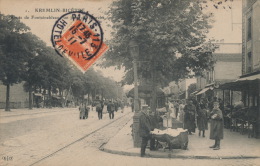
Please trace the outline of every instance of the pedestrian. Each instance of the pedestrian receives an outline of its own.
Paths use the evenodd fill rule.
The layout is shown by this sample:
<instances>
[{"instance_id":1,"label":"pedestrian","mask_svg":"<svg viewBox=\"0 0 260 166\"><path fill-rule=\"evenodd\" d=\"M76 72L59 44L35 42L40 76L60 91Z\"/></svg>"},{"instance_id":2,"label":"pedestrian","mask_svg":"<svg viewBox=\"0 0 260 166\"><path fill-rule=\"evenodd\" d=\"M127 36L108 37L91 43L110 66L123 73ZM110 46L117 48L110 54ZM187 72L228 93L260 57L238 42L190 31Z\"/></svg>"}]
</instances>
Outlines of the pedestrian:
<instances>
[{"instance_id":1,"label":"pedestrian","mask_svg":"<svg viewBox=\"0 0 260 166\"><path fill-rule=\"evenodd\" d=\"M179 112L177 117L177 121L178 120L183 123L184 121L184 113L185 101L184 100L179 102L180 103L179 106Z\"/></svg>"},{"instance_id":2,"label":"pedestrian","mask_svg":"<svg viewBox=\"0 0 260 166\"><path fill-rule=\"evenodd\" d=\"M196 108L191 99L190 100L189 98L188 103L189 104L185 105L184 110L184 129L188 129L189 136L190 135L192 135L192 132L195 132L196 125L195 122L195 118Z\"/></svg>"},{"instance_id":3,"label":"pedestrian","mask_svg":"<svg viewBox=\"0 0 260 166\"><path fill-rule=\"evenodd\" d=\"M219 104L218 102L214 102L213 106L214 106L211 113L210 114L211 121L210 122L210 139L211 139L215 140L215 144L212 146L209 147L214 149L212 150L219 150L220 148L220 140L223 139L223 129L224 125L222 112L219 108Z\"/></svg>"},{"instance_id":4,"label":"pedestrian","mask_svg":"<svg viewBox=\"0 0 260 166\"><path fill-rule=\"evenodd\" d=\"M85 118L88 119L88 115L90 108L90 107L85 104L84 107L85 105Z\"/></svg>"},{"instance_id":5,"label":"pedestrian","mask_svg":"<svg viewBox=\"0 0 260 166\"><path fill-rule=\"evenodd\" d=\"M85 119L85 109L83 103L80 103L79 108L79 119Z\"/></svg>"},{"instance_id":6,"label":"pedestrian","mask_svg":"<svg viewBox=\"0 0 260 166\"><path fill-rule=\"evenodd\" d=\"M125 105L123 101L121 104L121 113L124 113L124 109Z\"/></svg>"},{"instance_id":7,"label":"pedestrian","mask_svg":"<svg viewBox=\"0 0 260 166\"><path fill-rule=\"evenodd\" d=\"M141 138L142 136L141 149L141 157L144 157L145 156L145 152L148 141L151 139L151 135L150 133L152 130L151 122L149 116L149 112L148 105L144 105L146 106L143 106L143 108L140 113L139 124L139 134Z\"/></svg>"},{"instance_id":8,"label":"pedestrian","mask_svg":"<svg viewBox=\"0 0 260 166\"><path fill-rule=\"evenodd\" d=\"M202 99L201 102L199 105L199 107L197 111L197 125L199 132L199 136L201 136L201 130L202 132L202 137L205 137L205 130L209 129L208 128L208 113L205 103L203 103Z\"/></svg>"},{"instance_id":9,"label":"pedestrian","mask_svg":"<svg viewBox=\"0 0 260 166\"><path fill-rule=\"evenodd\" d=\"M109 118L112 119L114 119L114 115L115 107L111 100L109 100L109 103L107 105L107 110L109 114Z\"/></svg>"},{"instance_id":10,"label":"pedestrian","mask_svg":"<svg viewBox=\"0 0 260 166\"><path fill-rule=\"evenodd\" d=\"M96 111L98 114L98 118L99 120L102 119L103 113L102 114L102 109L103 105L101 99L100 101L99 96L97 96L95 101L94 102L94 106L96 107Z\"/></svg>"},{"instance_id":11,"label":"pedestrian","mask_svg":"<svg viewBox=\"0 0 260 166\"><path fill-rule=\"evenodd\" d=\"M115 107L115 110L117 113L119 105L117 100L116 99L114 103Z\"/></svg>"},{"instance_id":12,"label":"pedestrian","mask_svg":"<svg viewBox=\"0 0 260 166\"><path fill-rule=\"evenodd\" d=\"M178 116L179 110L179 101L177 101L179 100L175 101L174 107L175 111L175 118L179 117Z\"/></svg>"}]
</instances>

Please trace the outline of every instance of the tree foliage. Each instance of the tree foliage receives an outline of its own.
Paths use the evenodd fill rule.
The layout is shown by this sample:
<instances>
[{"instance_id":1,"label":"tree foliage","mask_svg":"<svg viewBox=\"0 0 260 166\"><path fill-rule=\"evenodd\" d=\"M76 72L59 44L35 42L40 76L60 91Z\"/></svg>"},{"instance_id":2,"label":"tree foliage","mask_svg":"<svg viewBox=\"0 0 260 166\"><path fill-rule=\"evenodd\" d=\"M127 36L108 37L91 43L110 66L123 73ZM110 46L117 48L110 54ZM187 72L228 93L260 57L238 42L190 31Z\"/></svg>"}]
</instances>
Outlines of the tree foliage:
<instances>
[{"instance_id":1,"label":"tree foliage","mask_svg":"<svg viewBox=\"0 0 260 166\"><path fill-rule=\"evenodd\" d=\"M142 0L136 0L130 1L120 0L112 3L108 16L113 24L113 38L109 41L110 51L104 56L105 60L103 64L105 67L110 66L115 66L119 67L123 65L127 73L126 74L125 81L130 84L133 82L132 72L132 65L133 57L130 56L127 49L129 41L133 39L138 42L140 51L138 60L140 64L138 70L139 78L146 79L151 79L151 74L156 73L156 82L161 85L165 85L171 81L187 77L193 72L196 74L201 74L203 70L207 69L213 64L212 51L214 51L214 45L205 39L210 27L211 16L203 13L200 8L200 1L186 0L182 1L176 0L156 0L152 1Z\"/></svg>"},{"instance_id":2,"label":"tree foliage","mask_svg":"<svg viewBox=\"0 0 260 166\"><path fill-rule=\"evenodd\" d=\"M71 89L73 94L76 99L83 99L84 95L88 94L92 94L93 98L96 95L103 95L109 98L117 98L116 82L108 78L104 77L101 73L91 69L84 74L78 70L67 60L57 55L53 48L47 47L45 43L35 35L31 33L29 28L14 16L7 16L0 14L0 81L7 86L6 105L6 110L9 110L9 100L10 86L24 81L24 87L25 91L29 92L29 100L32 101L32 93L48 92L50 101L52 99L51 94L59 92L61 94L65 90L69 91ZM32 107L32 103L30 103L30 108Z\"/></svg>"}]
</instances>

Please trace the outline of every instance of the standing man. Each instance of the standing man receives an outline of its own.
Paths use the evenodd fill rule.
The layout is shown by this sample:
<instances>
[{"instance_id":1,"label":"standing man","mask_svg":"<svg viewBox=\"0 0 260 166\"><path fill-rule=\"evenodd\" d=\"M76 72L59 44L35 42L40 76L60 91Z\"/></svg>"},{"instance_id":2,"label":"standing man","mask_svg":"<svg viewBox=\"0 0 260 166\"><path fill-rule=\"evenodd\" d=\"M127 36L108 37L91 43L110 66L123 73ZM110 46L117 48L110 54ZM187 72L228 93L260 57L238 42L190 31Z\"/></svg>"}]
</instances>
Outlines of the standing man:
<instances>
[{"instance_id":1,"label":"standing man","mask_svg":"<svg viewBox=\"0 0 260 166\"><path fill-rule=\"evenodd\" d=\"M85 110L83 102L82 104L81 102L79 108L80 114L79 115L79 119L85 119Z\"/></svg>"},{"instance_id":2,"label":"standing man","mask_svg":"<svg viewBox=\"0 0 260 166\"><path fill-rule=\"evenodd\" d=\"M109 103L107 105L107 110L109 114L109 118L112 119L114 119L114 115L115 107L111 100L109 100Z\"/></svg>"},{"instance_id":3,"label":"standing man","mask_svg":"<svg viewBox=\"0 0 260 166\"><path fill-rule=\"evenodd\" d=\"M219 104L218 102L214 102L213 106L214 106L212 111L210 115L211 120L210 125L210 139L211 139L215 140L215 144L212 146L209 147L214 149L212 150L219 150L220 148L220 140L223 139L223 129L224 125L222 112L219 108Z\"/></svg>"},{"instance_id":4,"label":"standing man","mask_svg":"<svg viewBox=\"0 0 260 166\"><path fill-rule=\"evenodd\" d=\"M115 107L115 108L116 113L118 110L119 104L117 100L116 99L114 103Z\"/></svg>"},{"instance_id":5,"label":"standing man","mask_svg":"<svg viewBox=\"0 0 260 166\"><path fill-rule=\"evenodd\" d=\"M142 138L141 149L141 157L144 157L145 156L145 152L148 141L151 139L151 135L150 133L152 130L151 122L149 116L149 112L148 105L145 105L140 113L139 124L139 133Z\"/></svg>"},{"instance_id":6,"label":"standing man","mask_svg":"<svg viewBox=\"0 0 260 166\"><path fill-rule=\"evenodd\" d=\"M96 111L98 114L98 118L99 120L102 119L102 109L103 105L101 99L100 101L99 96L97 96L95 102L94 101L94 106L96 106Z\"/></svg>"},{"instance_id":7,"label":"standing man","mask_svg":"<svg viewBox=\"0 0 260 166\"><path fill-rule=\"evenodd\" d=\"M84 114L86 120L87 118L88 120L88 114L90 109L85 102L84 104L85 116Z\"/></svg>"}]
</instances>

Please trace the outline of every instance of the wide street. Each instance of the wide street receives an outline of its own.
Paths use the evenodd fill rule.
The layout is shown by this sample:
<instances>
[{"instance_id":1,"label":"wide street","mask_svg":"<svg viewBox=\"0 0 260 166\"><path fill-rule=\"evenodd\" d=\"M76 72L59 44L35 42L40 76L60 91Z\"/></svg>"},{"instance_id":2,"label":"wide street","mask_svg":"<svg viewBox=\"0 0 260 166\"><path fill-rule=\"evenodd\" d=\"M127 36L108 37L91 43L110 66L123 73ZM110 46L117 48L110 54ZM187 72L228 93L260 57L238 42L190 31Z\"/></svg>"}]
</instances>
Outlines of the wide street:
<instances>
[{"instance_id":1,"label":"wide street","mask_svg":"<svg viewBox=\"0 0 260 166\"><path fill-rule=\"evenodd\" d=\"M144 158L119 155L112 154L101 151L99 147L106 143L132 118L132 114L129 109L125 109L124 113L116 112L114 120L110 120L108 114L104 114L103 120L98 120L97 116L95 111L90 111L89 119L85 120L79 120L79 111L75 108L55 108L51 109L46 109L38 110L36 109L31 112L27 111L23 114L15 113L11 112L10 115L5 114L1 114L0 125L1 133L5 133L5 135L1 135L0 148L1 160L0 165L20 166L29 165L55 166L59 165L64 166L76 165L77 166L81 165L86 166L104 165L113 166L121 165L125 166L130 165L154 166L163 165L233 165L257 165L257 159L231 159L227 160L193 159L170 159L148 158ZM2 109L0 113L4 113Z\"/></svg>"}]
</instances>

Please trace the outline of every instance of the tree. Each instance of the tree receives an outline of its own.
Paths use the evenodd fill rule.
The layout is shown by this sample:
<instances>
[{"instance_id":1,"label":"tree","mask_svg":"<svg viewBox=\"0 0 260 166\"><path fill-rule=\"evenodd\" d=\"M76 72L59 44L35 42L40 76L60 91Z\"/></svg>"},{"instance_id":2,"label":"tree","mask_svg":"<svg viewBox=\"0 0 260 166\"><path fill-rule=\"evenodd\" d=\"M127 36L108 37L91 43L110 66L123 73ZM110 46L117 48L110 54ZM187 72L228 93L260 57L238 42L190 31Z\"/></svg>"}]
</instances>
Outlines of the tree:
<instances>
[{"instance_id":1,"label":"tree","mask_svg":"<svg viewBox=\"0 0 260 166\"><path fill-rule=\"evenodd\" d=\"M30 51L27 45L28 44L23 41L29 36L25 33L29 31L29 28L25 24L21 23L19 19L12 15L8 15L6 16L0 13L0 54L1 64L0 69L1 73L0 75L0 79L7 88L6 93L6 104L5 111L10 111L10 106L9 102L10 94L10 86L17 83L21 82L22 80L23 75L26 70L25 65L24 65L30 55Z\"/></svg>"},{"instance_id":2,"label":"tree","mask_svg":"<svg viewBox=\"0 0 260 166\"><path fill-rule=\"evenodd\" d=\"M130 85L133 81L133 72L132 65L133 57L130 56L126 48L130 40L134 39L139 43L140 53L138 59L141 67L138 67L139 79L149 80L145 82L151 82L153 91L153 103L155 104L156 98L155 86L165 86L171 81L175 81L189 76L193 73L199 75L206 69L210 68L214 63L212 55L212 51L214 51L214 45L205 39L210 27L211 16L203 13L200 8L201 1L185 0L186 1L168 0L155 0L153 1L139 0L128 1L120 0L112 3L107 17L112 21L114 30L113 34L113 39L109 41L110 49L108 53L104 57L105 61L103 63L103 67L112 66L116 66L119 68L123 65L126 71L126 76L124 81ZM152 106L152 110L155 111L155 105Z\"/></svg>"},{"instance_id":3,"label":"tree","mask_svg":"<svg viewBox=\"0 0 260 166\"><path fill-rule=\"evenodd\" d=\"M43 57L41 53L45 48L46 47L45 43L36 36L30 33L27 33L27 40L23 41L26 43L27 43L28 48L29 48L31 56L28 58L26 63L24 64L26 68L26 72L24 73L23 80L25 81L24 88L26 92L29 92L29 109L32 109L33 105L33 101L32 94L33 90L40 86L41 85L41 81L45 78L46 74L46 71L43 70L43 65L45 57Z\"/></svg>"}]
</instances>

